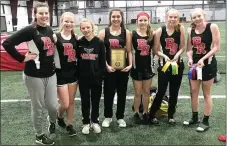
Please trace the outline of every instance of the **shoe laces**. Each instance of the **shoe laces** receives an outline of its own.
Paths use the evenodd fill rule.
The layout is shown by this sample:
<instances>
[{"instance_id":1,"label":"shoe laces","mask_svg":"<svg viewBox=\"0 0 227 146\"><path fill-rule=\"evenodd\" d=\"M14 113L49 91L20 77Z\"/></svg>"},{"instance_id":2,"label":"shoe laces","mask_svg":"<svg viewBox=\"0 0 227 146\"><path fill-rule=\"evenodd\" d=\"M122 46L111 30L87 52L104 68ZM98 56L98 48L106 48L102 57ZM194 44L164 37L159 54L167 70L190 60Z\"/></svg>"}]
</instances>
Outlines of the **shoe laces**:
<instances>
[{"instance_id":1,"label":"shoe laces","mask_svg":"<svg viewBox=\"0 0 227 146\"><path fill-rule=\"evenodd\" d=\"M48 140L46 139L48 139L47 135L44 134L39 137L42 139Z\"/></svg>"}]
</instances>

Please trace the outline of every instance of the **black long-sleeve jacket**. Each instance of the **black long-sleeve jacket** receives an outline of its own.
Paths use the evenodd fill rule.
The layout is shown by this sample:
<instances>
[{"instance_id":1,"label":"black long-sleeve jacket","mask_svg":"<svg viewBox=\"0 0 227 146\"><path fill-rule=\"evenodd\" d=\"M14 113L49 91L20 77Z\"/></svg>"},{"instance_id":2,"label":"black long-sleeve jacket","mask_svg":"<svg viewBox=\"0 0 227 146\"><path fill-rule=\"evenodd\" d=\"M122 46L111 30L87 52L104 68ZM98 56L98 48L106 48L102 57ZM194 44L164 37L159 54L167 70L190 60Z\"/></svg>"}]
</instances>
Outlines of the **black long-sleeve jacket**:
<instances>
[{"instance_id":1,"label":"black long-sleeve jacket","mask_svg":"<svg viewBox=\"0 0 227 146\"><path fill-rule=\"evenodd\" d=\"M92 40L88 41L85 37L82 37L79 41L77 49L77 55L78 63L77 61L78 69L78 73L79 79L82 78L90 77L98 79L102 77L103 76L106 64L105 51L105 49L104 42L97 37L95 36Z\"/></svg>"},{"instance_id":2,"label":"black long-sleeve jacket","mask_svg":"<svg viewBox=\"0 0 227 146\"><path fill-rule=\"evenodd\" d=\"M10 36L4 41L2 45L9 54L16 60L20 62L24 62L25 56L21 54L16 50L15 46L16 46L23 42L33 41L37 48L39 52L40 69L36 69L36 65L34 60L31 60L25 63L25 66L24 73L29 76L43 78L52 76L55 72L54 57L54 46L53 33L52 29L48 26L44 27L38 25L34 26L35 25L30 25L20 30L14 34Z\"/></svg>"}]
</instances>

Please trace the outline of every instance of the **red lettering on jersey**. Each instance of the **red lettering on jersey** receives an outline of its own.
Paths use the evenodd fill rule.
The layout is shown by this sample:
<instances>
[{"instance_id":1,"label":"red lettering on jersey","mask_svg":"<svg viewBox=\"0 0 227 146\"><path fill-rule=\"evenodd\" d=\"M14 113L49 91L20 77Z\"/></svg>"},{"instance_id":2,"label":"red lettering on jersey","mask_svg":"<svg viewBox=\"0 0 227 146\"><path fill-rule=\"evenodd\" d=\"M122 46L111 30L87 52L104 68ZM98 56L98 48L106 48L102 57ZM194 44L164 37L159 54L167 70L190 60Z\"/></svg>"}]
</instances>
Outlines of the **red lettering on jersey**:
<instances>
[{"instance_id":1,"label":"red lettering on jersey","mask_svg":"<svg viewBox=\"0 0 227 146\"><path fill-rule=\"evenodd\" d=\"M76 61L76 57L74 56L76 56L76 52L73 48L73 45L70 43L63 43L64 49L64 55L68 56L68 62L71 62Z\"/></svg>"},{"instance_id":2,"label":"red lettering on jersey","mask_svg":"<svg viewBox=\"0 0 227 146\"><path fill-rule=\"evenodd\" d=\"M110 48L119 48L119 40L117 39L109 39L110 44Z\"/></svg>"},{"instance_id":3,"label":"red lettering on jersey","mask_svg":"<svg viewBox=\"0 0 227 146\"><path fill-rule=\"evenodd\" d=\"M177 51L178 47L179 46L175 43L173 38L167 38L165 39L166 45L166 47L165 48L170 50L169 54L171 55L175 55Z\"/></svg>"},{"instance_id":4,"label":"red lettering on jersey","mask_svg":"<svg viewBox=\"0 0 227 146\"><path fill-rule=\"evenodd\" d=\"M147 44L147 40L143 39L137 39L138 46L137 49L140 50L141 50L140 56L141 55L142 56L149 55L150 46L148 45Z\"/></svg>"},{"instance_id":5,"label":"red lettering on jersey","mask_svg":"<svg viewBox=\"0 0 227 146\"><path fill-rule=\"evenodd\" d=\"M44 44L44 50L47 50L47 54L45 55L50 56L54 54L54 43L52 43L51 39L48 37L41 37L42 40Z\"/></svg>"},{"instance_id":6,"label":"red lettering on jersey","mask_svg":"<svg viewBox=\"0 0 227 146\"><path fill-rule=\"evenodd\" d=\"M193 47L197 49L196 54L206 54L206 52L205 47L206 47L204 43L201 41L201 37L193 37L192 39L193 43Z\"/></svg>"}]
</instances>

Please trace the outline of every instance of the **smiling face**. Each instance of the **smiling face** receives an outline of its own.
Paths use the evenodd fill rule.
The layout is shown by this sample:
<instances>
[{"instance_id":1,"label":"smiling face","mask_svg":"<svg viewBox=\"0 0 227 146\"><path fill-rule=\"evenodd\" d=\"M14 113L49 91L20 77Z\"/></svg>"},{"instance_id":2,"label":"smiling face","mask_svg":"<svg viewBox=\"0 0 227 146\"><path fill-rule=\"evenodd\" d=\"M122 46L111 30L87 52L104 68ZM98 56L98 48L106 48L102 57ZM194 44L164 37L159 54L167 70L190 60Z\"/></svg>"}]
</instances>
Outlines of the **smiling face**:
<instances>
[{"instance_id":1,"label":"smiling face","mask_svg":"<svg viewBox=\"0 0 227 146\"><path fill-rule=\"evenodd\" d=\"M205 15L202 10L198 9L195 10L195 11L191 13L191 18L193 23L197 26L203 25L203 24L205 20Z\"/></svg>"},{"instance_id":2,"label":"smiling face","mask_svg":"<svg viewBox=\"0 0 227 146\"><path fill-rule=\"evenodd\" d=\"M111 15L111 16L110 20L112 25L116 26L120 26L120 25L122 22L122 17L120 11L113 11Z\"/></svg>"},{"instance_id":3,"label":"smiling face","mask_svg":"<svg viewBox=\"0 0 227 146\"><path fill-rule=\"evenodd\" d=\"M61 18L61 22L62 28L64 31L72 31L75 25L74 19L74 15L72 14L66 14L68 13L62 15L64 16Z\"/></svg>"},{"instance_id":4,"label":"smiling face","mask_svg":"<svg viewBox=\"0 0 227 146\"><path fill-rule=\"evenodd\" d=\"M178 24L179 20L179 15L177 11L170 10L167 14L167 22L169 26L176 26Z\"/></svg>"},{"instance_id":5,"label":"smiling face","mask_svg":"<svg viewBox=\"0 0 227 146\"><path fill-rule=\"evenodd\" d=\"M139 29L143 29L147 28L149 21L147 17L145 16L140 16L137 20L137 25Z\"/></svg>"},{"instance_id":6,"label":"smiling face","mask_svg":"<svg viewBox=\"0 0 227 146\"><path fill-rule=\"evenodd\" d=\"M48 24L49 22L49 8L47 7L38 7L37 9L36 7L35 15L36 21L38 25L44 26Z\"/></svg>"},{"instance_id":7,"label":"smiling face","mask_svg":"<svg viewBox=\"0 0 227 146\"><path fill-rule=\"evenodd\" d=\"M87 21L82 22L84 21L82 21L80 24L80 29L83 34L85 37L89 37L93 35L93 28L91 22Z\"/></svg>"}]
</instances>

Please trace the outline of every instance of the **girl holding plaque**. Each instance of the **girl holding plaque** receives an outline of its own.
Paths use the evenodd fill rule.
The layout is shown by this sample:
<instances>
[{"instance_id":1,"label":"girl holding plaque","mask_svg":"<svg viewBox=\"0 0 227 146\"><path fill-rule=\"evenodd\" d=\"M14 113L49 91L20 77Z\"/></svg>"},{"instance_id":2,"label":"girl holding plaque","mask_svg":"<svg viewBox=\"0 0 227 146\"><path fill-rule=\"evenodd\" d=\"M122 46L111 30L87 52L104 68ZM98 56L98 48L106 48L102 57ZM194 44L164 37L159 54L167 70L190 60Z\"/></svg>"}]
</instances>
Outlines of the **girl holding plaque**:
<instances>
[{"instance_id":1,"label":"girl holding plaque","mask_svg":"<svg viewBox=\"0 0 227 146\"><path fill-rule=\"evenodd\" d=\"M76 135L76 131L74 129L72 124L75 105L74 100L77 89L76 65L76 52L77 44L78 44L76 36L73 30L75 25L74 19L75 17L73 13L69 12L64 12L66 13L63 13L60 19L60 32L55 34L54 33L55 42L56 40L56 45L59 56L60 62L60 66L56 67L57 83L57 89L59 97L59 101L60 105L58 109L58 115L57 122L59 126L67 130L69 136L74 136ZM65 111L67 114L67 126L64 120L64 115Z\"/></svg>"},{"instance_id":2,"label":"girl holding plaque","mask_svg":"<svg viewBox=\"0 0 227 146\"><path fill-rule=\"evenodd\" d=\"M94 33L95 31L94 23L87 19L83 19L80 23L80 29L84 36L79 40L79 44L77 52L78 64L78 70L79 87L81 98L81 105L83 120L82 118L83 124L82 134L89 134L91 128L93 129L94 133L99 133L101 132L101 128L99 125L99 105L101 97L102 87L102 78L104 73L105 67L105 49L104 42L97 37ZM90 111L90 106L93 106L92 107ZM90 105L90 101L91 101L91 105Z\"/></svg>"},{"instance_id":3,"label":"girl holding plaque","mask_svg":"<svg viewBox=\"0 0 227 146\"><path fill-rule=\"evenodd\" d=\"M155 31L155 39L154 44L155 54L161 57L163 57L159 59L158 76L158 92L152 104L150 111L150 123L155 125L159 125L159 122L155 116L156 112L160 108L162 100L165 95L168 85L169 84L169 93L168 120L168 124L173 125L175 125L175 121L174 116L176 110L176 106L178 97L178 93L180 88L184 68L184 64L183 61L180 56L184 51L185 41L184 32L185 34L184 28L183 26L179 24L179 13L176 9L171 9L167 12L166 17L166 25L159 28ZM162 48L162 53L160 50L160 44Z\"/></svg>"},{"instance_id":4,"label":"girl holding plaque","mask_svg":"<svg viewBox=\"0 0 227 146\"><path fill-rule=\"evenodd\" d=\"M145 12L140 12L137 16L137 30L132 31L132 42L135 53L133 59L133 66L131 70L131 78L132 76L135 91L134 98L134 112L135 110L134 119L135 123L139 123L141 122L139 114L139 106L141 102L141 93L143 96L142 100L143 110L143 120L146 124L148 121L148 108L150 93L150 89L152 81L152 76L153 78L154 74L152 71L151 64L151 52L153 45L153 37L154 33L151 29L149 22L150 18L149 14Z\"/></svg>"},{"instance_id":5,"label":"girl holding plaque","mask_svg":"<svg viewBox=\"0 0 227 146\"><path fill-rule=\"evenodd\" d=\"M188 126L197 124L199 122L198 113L198 107L199 101L198 96L201 83L202 85L202 89L204 97L204 114L203 119L196 130L196 131L201 132L205 131L209 129L209 117L211 113L212 108L211 88L213 84L214 78L216 76L217 68L217 63L215 55L220 49L220 34L218 26L215 24L206 22L205 18L205 14L203 10L199 8L195 8L191 14L192 23L191 27L188 31L187 51L187 55L189 60L187 65L190 67L189 74L190 85L191 91L192 117L189 121L184 121L184 125Z\"/></svg>"},{"instance_id":6,"label":"girl holding plaque","mask_svg":"<svg viewBox=\"0 0 227 146\"><path fill-rule=\"evenodd\" d=\"M34 7L34 16L35 20L32 24L20 30L6 39L3 43L3 46L8 53L16 60L20 62L25 62L24 77L25 82L31 101L31 110L32 120L36 136L36 143L46 145L53 145L54 141L47 137L47 135L43 133L43 115L44 117L43 110L45 107L48 111L49 119L49 125L48 130L52 136L55 132L55 125L57 114L57 108L58 104L57 97L57 89L56 84L57 84L55 71L54 56L54 45L53 32L50 26L48 26L49 20L49 8L47 3L38 2ZM29 48L29 52L25 55L21 55L14 47L23 42L32 41L34 45L33 48ZM35 52L39 52L39 54L33 52L34 49Z\"/></svg>"},{"instance_id":7,"label":"girl holding plaque","mask_svg":"<svg viewBox=\"0 0 227 146\"><path fill-rule=\"evenodd\" d=\"M108 127L112 121L113 111L113 101L115 93L117 92L117 107L116 116L119 127L126 127L126 122L124 121L124 117L126 98L127 87L129 76L129 72L132 66L131 39L131 35L130 31L125 28L124 21L124 16L123 12L119 9L112 9L109 14L109 27L105 28L105 29L100 31L99 36L100 39L104 40L105 45L106 49L106 69L107 71L105 75L104 84L104 114L105 118L102 124L103 127Z\"/></svg>"}]
</instances>

